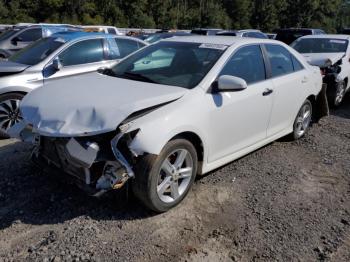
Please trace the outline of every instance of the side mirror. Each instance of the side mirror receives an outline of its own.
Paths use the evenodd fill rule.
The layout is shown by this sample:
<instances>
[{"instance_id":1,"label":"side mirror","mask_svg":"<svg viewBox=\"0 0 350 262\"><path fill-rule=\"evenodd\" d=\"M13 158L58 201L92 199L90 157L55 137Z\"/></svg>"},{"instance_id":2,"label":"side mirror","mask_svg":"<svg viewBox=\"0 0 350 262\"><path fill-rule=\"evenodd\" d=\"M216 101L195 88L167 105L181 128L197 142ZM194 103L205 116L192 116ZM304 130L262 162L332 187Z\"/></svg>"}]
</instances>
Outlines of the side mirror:
<instances>
[{"instance_id":1,"label":"side mirror","mask_svg":"<svg viewBox=\"0 0 350 262\"><path fill-rule=\"evenodd\" d=\"M57 71L61 70L63 66L59 58L58 57L54 59L52 64L53 68Z\"/></svg>"},{"instance_id":2,"label":"side mirror","mask_svg":"<svg viewBox=\"0 0 350 262\"><path fill-rule=\"evenodd\" d=\"M217 84L217 89L220 93L220 91L224 92L233 91L239 91L243 90L247 88L247 84L245 80L244 79L228 75L223 75L219 77Z\"/></svg>"}]
</instances>

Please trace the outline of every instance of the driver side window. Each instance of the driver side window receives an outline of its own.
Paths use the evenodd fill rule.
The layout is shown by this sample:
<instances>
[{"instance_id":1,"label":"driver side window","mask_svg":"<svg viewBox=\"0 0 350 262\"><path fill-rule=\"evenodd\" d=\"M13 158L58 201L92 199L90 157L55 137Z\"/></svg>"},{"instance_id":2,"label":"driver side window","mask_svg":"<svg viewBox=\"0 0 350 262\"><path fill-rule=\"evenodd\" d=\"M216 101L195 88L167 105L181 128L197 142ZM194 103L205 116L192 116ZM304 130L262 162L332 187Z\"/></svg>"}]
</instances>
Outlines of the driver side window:
<instances>
[{"instance_id":1,"label":"driver side window","mask_svg":"<svg viewBox=\"0 0 350 262\"><path fill-rule=\"evenodd\" d=\"M249 84L250 84L262 81L266 79L265 65L261 49L259 45L252 45L250 46L243 47L234 53L234 54L228 61L221 72L219 76L228 75L238 77L243 79Z\"/></svg>"},{"instance_id":2,"label":"driver side window","mask_svg":"<svg viewBox=\"0 0 350 262\"><path fill-rule=\"evenodd\" d=\"M74 44L68 48L59 55L59 58L63 66L69 66L85 64L99 62L104 60L104 55L102 41L101 39L93 39L89 40L84 40Z\"/></svg>"}]
</instances>

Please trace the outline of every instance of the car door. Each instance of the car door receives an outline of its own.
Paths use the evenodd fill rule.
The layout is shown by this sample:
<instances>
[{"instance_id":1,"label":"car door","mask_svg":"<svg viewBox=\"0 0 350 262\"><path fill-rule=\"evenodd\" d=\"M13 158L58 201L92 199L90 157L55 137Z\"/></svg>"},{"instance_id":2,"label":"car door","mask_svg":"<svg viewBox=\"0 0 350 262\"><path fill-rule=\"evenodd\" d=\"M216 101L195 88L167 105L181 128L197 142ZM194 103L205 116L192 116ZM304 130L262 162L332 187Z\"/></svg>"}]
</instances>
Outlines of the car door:
<instances>
[{"instance_id":1,"label":"car door","mask_svg":"<svg viewBox=\"0 0 350 262\"><path fill-rule=\"evenodd\" d=\"M266 44L265 46L267 55L271 68L271 80L273 84L273 95L274 99L270 123L268 129L268 136L272 136L289 128L294 121L297 114L303 102L303 89L308 89L312 83L308 72L296 58L284 47L278 44Z\"/></svg>"},{"instance_id":2,"label":"car door","mask_svg":"<svg viewBox=\"0 0 350 262\"><path fill-rule=\"evenodd\" d=\"M102 67L108 65L103 44L103 39L94 39L82 40L75 43L69 46L58 55L58 58L62 66L61 69L50 74L43 74L47 76L44 80L44 82L48 82L54 80L70 76L83 73L93 72ZM50 64L43 70L50 71L52 64Z\"/></svg>"},{"instance_id":3,"label":"car door","mask_svg":"<svg viewBox=\"0 0 350 262\"><path fill-rule=\"evenodd\" d=\"M206 95L211 102L210 115L210 126L208 127L210 131L210 149L208 162L211 162L240 151L265 139L273 102L270 91L272 87L271 81L266 78L266 72L264 60L261 49L259 45L248 45L237 50L227 62L218 76L229 75L239 77L245 80L248 85L247 89L241 91L231 92L223 92Z\"/></svg>"},{"instance_id":4,"label":"car door","mask_svg":"<svg viewBox=\"0 0 350 262\"><path fill-rule=\"evenodd\" d=\"M13 52L19 51L20 50L32 43L42 38L42 29L40 28L27 28L29 29L25 29L21 32L12 38L10 42L11 44L11 48L9 49Z\"/></svg>"}]
</instances>

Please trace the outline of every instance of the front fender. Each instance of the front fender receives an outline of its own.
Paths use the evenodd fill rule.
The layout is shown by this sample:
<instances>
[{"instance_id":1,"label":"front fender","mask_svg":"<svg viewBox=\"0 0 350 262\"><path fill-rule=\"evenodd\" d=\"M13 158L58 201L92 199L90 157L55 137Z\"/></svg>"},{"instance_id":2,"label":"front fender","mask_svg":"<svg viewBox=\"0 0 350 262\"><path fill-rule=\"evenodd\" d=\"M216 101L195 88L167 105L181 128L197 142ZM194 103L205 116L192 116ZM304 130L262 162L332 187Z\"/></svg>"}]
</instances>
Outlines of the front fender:
<instances>
[{"instance_id":1,"label":"front fender","mask_svg":"<svg viewBox=\"0 0 350 262\"><path fill-rule=\"evenodd\" d=\"M189 132L194 134L198 136L202 142L203 146L204 159L206 159L207 152L206 148L206 139L203 133L195 127L190 125L186 125L180 126L174 129L169 129L165 128L160 125L154 125L152 126L145 126L141 127L139 132L132 142L129 146L130 150L139 155L146 153L157 155L159 155L162 150L167 143L173 138L183 133L187 133ZM157 132L157 130L161 130L161 132Z\"/></svg>"}]
</instances>

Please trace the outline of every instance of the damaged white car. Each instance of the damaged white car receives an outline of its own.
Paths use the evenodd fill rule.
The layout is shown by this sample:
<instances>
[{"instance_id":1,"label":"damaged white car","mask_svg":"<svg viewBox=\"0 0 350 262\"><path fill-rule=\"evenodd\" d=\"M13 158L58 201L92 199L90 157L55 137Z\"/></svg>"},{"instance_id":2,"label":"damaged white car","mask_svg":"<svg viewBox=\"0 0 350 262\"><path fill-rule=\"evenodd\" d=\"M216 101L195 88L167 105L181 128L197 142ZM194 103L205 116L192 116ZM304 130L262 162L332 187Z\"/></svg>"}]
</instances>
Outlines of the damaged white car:
<instances>
[{"instance_id":1,"label":"damaged white car","mask_svg":"<svg viewBox=\"0 0 350 262\"><path fill-rule=\"evenodd\" d=\"M129 180L135 194L148 208L163 213L181 202L191 187L197 174L205 174L288 134L297 139L304 135L312 121L313 109L322 85L322 79L319 68L309 65L301 55L285 44L272 40L225 37L208 37L196 36L165 40L145 48L130 56L114 67L100 72L64 79L35 90L25 97L21 105L23 121L12 128L11 133L35 144L33 155L35 161L52 169L61 170L75 178L95 195L99 195L107 191L120 188Z\"/></svg>"},{"instance_id":2,"label":"damaged white car","mask_svg":"<svg viewBox=\"0 0 350 262\"><path fill-rule=\"evenodd\" d=\"M319 66L324 77L324 81L327 85L327 94L330 105L334 107L339 106L342 102L346 93L350 90L350 85L349 81L350 73L350 50L349 45L350 35L311 35L302 37L295 41L291 46L303 55L311 65Z\"/></svg>"}]
</instances>

